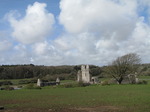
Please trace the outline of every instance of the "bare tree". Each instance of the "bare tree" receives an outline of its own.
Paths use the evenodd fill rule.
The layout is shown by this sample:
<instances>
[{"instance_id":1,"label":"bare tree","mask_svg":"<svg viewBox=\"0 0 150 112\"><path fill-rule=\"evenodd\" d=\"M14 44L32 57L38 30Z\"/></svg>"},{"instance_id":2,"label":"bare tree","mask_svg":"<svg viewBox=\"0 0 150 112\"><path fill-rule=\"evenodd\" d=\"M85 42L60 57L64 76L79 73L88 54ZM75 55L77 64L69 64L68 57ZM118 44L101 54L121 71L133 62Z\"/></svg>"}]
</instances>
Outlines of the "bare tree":
<instances>
[{"instance_id":1,"label":"bare tree","mask_svg":"<svg viewBox=\"0 0 150 112\"><path fill-rule=\"evenodd\" d=\"M135 73L137 69L137 64L139 64L141 59L140 58L137 54L133 53L128 53L130 54L127 54L123 56L119 57L115 60L113 61L111 65L107 67L107 71L106 72L110 74L114 79L115 77L116 82L117 81L120 85L122 81L123 81L124 77L131 73Z\"/></svg>"}]
</instances>

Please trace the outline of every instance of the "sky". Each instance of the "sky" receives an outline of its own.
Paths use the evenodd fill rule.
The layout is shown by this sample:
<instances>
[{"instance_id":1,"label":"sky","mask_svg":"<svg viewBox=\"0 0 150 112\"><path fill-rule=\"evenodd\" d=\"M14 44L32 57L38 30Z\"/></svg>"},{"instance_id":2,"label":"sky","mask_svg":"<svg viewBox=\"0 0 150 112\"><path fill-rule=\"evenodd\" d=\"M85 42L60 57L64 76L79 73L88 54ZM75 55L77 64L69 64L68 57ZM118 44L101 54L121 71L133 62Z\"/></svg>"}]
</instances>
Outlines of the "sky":
<instances>
[{"instance_id":1,"label":"sky","mask_svg":"<svg viewBox=\"0 0 150 112\"><path fill-rule=\"evenodd\" d=\"M150 0L0 0L0 65L25 64L46 65L69 65L88 64L97 65L101 66L110 64L114 60L118 57L130 53L136 53L141 57L142 63L150 63Z\"/></svg>"}]
</instances>

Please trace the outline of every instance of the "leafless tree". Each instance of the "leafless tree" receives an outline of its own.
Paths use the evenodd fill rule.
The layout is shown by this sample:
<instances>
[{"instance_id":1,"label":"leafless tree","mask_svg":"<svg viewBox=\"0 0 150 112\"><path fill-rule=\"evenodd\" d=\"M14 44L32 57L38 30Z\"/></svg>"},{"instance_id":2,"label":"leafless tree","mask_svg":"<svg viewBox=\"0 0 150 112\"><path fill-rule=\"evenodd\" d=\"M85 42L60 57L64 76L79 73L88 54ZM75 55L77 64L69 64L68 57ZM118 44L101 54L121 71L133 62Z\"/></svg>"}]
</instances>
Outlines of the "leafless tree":
<instances>
[{"instance_id":1,"label":"leafless tree","mask_svg":"<svg viewBox=\"0 0 150 112\"><path fill-rule=\"evenodd\" d=\"M133 53L128 53L130 54L127 54L123 56L117 58L117 59L113 61L111 65L108 66L106 72L110 74L114 79L115 77L116 82L117 81L120 85L122 81L123 81L124 77L131 73L135 73L137 69L137 64L139 64L141 60L139 56L137 54Z\"/></svg>"}]
</instances>

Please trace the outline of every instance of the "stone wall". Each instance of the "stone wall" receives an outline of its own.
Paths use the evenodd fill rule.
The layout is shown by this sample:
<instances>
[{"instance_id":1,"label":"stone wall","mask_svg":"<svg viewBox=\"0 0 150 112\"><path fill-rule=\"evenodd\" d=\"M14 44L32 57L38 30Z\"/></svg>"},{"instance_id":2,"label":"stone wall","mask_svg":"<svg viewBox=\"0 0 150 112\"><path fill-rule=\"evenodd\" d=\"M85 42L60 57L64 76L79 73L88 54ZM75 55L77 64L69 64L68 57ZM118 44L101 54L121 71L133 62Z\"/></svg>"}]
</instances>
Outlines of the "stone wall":
<instances>
[{"instance_id":1,"label":"stone wall","mask_svg":"<svg viewBox=\"0 0 150 112\"><path fill-rule=\"evenodd\" d=\"M85 83L90 83L91 79L91 76L89 72L89 65L82 65L81 68L82 69L78 71L77 76L77 81L80 82L81 81Z\"/></svg>"},{"instance_id":2,"label":"stone wall","mask_svg":"<svg viewBox=\"0 0 150 112\"><path fill-rule=\"evenodd\" d=\"M89 71L89 65L82 65L81 67L82 77L82 81L86 83L88 83L92 80L91 79Z\"/></svg>"}]
</instances>

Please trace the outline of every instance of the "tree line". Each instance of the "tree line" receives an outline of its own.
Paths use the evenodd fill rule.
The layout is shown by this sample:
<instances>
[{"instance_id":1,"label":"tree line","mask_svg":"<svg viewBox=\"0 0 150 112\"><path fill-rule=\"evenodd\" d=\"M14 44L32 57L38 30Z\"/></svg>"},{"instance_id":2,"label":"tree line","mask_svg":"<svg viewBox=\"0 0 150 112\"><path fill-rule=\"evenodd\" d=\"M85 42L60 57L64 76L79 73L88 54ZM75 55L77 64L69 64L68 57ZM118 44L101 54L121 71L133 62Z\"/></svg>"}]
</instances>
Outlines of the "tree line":
<instances>
[{"instance_id":1,"label":"tree line","mask_svg":"<svg viewBox=\"0 0 150 112\"><path fill-rule=\"evenodd\" d=\"M81 65L71 66L64 65L62 66L38 66L31 64L27 65L1 65L0 68L0 79L19 79L32 78L36 78L34 77L39 78L48 77L52 79L56 79L54 78L59 77L62 79L75 79L76 77L76 73L77 75L78 70L80 70ZM90 66L90 72L92 75L93 76L100 75L102 72L101 68L99 66L91 65Z\"/></svg>"}]
</instances>

